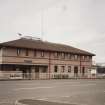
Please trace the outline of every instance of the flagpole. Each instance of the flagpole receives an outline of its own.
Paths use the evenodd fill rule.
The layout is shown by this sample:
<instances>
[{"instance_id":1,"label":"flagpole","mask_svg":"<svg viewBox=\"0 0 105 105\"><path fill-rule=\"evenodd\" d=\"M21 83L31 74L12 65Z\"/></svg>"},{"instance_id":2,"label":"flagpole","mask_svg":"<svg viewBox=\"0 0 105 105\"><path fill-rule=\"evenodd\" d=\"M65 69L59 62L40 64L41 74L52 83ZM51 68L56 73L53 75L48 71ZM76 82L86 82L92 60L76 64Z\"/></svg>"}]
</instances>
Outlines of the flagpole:
<instances>
[{"instance_id":1,"label":"flagpole","mask_svg":"<svg viewBox=\"0 0 105 105\"><path fill-rule=\"evenodd\" d=\"M41 38L43 41L44 35L44 28L43 30L44 26L44 18L43 14L44 16L44 12L45 11L41 10Z\"/></svg>"}]
</instances>

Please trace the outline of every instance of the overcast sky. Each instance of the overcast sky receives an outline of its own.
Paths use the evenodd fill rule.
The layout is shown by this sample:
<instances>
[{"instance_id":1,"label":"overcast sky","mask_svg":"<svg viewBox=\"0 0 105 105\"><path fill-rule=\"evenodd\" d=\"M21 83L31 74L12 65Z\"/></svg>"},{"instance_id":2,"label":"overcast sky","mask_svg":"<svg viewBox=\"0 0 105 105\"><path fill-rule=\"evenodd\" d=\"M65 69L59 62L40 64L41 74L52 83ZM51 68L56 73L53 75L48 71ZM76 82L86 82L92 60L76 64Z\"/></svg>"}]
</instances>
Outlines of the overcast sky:
<instances>
[{"instance_id":1,"label":"overcast sky","mask_svg":"<svg viewBox=\"0 0 105 105\"><path fill-rule=\"evenodd\" d=\"M25 36L42 37L41 32L41 28L43 25L43 40L45 40L58 43L62 43L70 45L79 48L83 49L96 54L96 58L95 56L94 59L96 62L105 62L105 0L0 0L0 42L11 40L19 38L18 34L16 33L22 33L24 37Z\"/></svg>"}]
</instances>

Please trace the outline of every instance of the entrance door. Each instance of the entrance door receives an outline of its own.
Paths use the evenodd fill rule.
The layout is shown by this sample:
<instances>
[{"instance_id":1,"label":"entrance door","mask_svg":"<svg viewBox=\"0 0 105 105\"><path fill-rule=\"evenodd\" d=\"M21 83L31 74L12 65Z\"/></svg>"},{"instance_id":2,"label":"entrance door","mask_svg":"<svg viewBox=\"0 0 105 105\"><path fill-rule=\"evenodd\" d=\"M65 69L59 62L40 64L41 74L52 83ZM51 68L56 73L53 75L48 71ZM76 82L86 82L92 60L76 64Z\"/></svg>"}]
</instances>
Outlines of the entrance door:
<instances>
[{"instance_id":1,"label":"entrance door","mask_svg":"<svg viewBox=\"0 0 105 105\"><path fill-rule=\"evenodd\" d=\"M35 69L35 79L39 79L39 67L36 66Z\"/></svg>"},{"instance_id":2,"label":"entrance door","mask_svg":"<svg viewBox=\"0 0 105 105\"><path fill-rule=\"evenodd\" d=\"M82 76L86 75L85 74L85 67L82 67Z\"/></svg>"},{"instance_id":3,"label":"entrance door","mask_svg":"<svg viewBox=\"0 0 105 105\"><path fill-rule=\"evenodd\" d=\"M74 69L74 77L78 77L78 66L75 66Z\"/></svg>"},{"instance_id":4,"label":"entrance door","mask_svg":"<svg viewBox=\"0 0 105 105\"><path fill-rule=\"evenodd\" d=\"M21 67L21 69L20 69L23 73L23 79L31 79L31 69L28 67Z\"/></svg>"}]
</instances>

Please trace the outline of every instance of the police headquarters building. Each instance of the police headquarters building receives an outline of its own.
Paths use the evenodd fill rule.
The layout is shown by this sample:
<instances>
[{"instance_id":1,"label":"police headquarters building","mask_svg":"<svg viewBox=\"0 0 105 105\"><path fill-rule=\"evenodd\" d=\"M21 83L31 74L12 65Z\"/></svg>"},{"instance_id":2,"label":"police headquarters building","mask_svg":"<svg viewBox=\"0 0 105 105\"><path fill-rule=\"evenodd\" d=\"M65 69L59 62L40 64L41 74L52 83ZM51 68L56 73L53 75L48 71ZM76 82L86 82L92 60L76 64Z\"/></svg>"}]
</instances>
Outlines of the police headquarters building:
<instances>
[{"instance_id":1,"label":"police headquarters building","mask_svg":"<svg viewBox=\"0 0 105 105\"><path fill-rule=\"evenodd\" d=\"M2 43L0 43L0 79L55 79L74 78L87 78L90 76L90 72L92 64L92 56L94 56L95 55L91 53L83 50L78 49L68 45L53 43L48 42L40 40L41 39L35 39L31 37L22 37L22 38L15 40Z\"/></svg>"}]
</instances>

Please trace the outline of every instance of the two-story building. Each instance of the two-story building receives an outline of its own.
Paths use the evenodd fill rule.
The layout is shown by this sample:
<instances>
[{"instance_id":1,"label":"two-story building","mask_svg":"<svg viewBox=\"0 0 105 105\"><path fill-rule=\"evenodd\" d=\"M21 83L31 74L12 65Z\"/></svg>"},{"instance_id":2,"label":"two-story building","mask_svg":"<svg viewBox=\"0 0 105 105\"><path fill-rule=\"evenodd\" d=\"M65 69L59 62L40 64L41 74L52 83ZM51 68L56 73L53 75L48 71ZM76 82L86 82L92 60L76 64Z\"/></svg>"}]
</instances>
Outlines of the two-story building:
<instances>
[{"instance_id":1,"label":"two-story building","mask_svg":"<svg viewBox=\"0 0 105 105\"><path fill-rule=\"evenodd\" d=\"M92 56L94 56L95 55L91 53L83 50L78 49L68 45L53 43L48 42L36 39L24 37L19 39L2 43L0 43L0 78L3 79L20 79L18 78L25 79L43 79L62 78L78 78L76 77L83 78L88 78L88 75L92 65Z\"/></svg>"}]
</instances>

